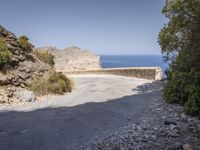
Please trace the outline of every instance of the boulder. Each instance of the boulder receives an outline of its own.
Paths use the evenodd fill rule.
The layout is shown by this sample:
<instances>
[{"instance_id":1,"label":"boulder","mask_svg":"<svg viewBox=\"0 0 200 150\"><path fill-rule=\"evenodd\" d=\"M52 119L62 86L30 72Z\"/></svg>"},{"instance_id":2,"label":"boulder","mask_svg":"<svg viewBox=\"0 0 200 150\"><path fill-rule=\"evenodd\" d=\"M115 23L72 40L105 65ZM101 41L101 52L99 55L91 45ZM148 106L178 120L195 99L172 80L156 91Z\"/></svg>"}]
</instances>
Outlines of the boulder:
<instances>
[{"instance_id":1,"label":"boulder","mask_svg":"<svg viewBox=\"0 0 200 150\"><path fill-rule=\"evenodd\" d=\"M36 100L36 97L33 91L29 91L24 89L23 90L17 91L15 92L15 96L20 100L24 102L32 102Z\"/></svg>"}]
</instances>

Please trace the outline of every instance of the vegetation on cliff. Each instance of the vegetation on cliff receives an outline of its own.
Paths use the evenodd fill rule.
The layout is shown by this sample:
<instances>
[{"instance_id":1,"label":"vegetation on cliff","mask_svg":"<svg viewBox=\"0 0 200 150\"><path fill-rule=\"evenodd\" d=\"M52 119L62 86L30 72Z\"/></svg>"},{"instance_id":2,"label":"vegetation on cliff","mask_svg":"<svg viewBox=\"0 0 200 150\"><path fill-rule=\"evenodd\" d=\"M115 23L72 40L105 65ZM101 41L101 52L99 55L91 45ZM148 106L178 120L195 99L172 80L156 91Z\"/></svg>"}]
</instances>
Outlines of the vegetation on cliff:
<instances>
[{"instance_id":1,"label":"vegetation on cliff","mask_svg":"<svg viewBox=\"0 0 200 150\"><path fill-rule=\"evenodd\" d=\"M11 58L11 54L6 43L2 37L0 37L0 69L1 69L10 62Z\"/></svg>"},{"instance_id":2,"label":"vegetation on cliff","mask_svg":"<svg viewBox=\"0 0 200 150\"><path fill-rule=\"evenodd\" d=\"M25 51L26 52L30 53L31 52L33 51L33 47L35 47L29 42L29 38L28 37L23 35L24 36L20 36L19 38L19 42L22 47Z\"/></svg>"},{"instance_id":3,"label":"vegetation on cliff","mask_svg":"<svg viewBox=\"0 0 200 150\"><path fill-rule=\"evenodd\" d=\"M34 51L34 54L43 62L48 64L53 67L55 63L54 60L55 56L54 58L54 55L53 55L47 51L41 51L38 50Z\"/></svg>"},{"instance_id":4,"label":"vegetation on cliff","mask_svg":"<svg viewBox=\"0 0 200 150\"><path fill-rule=\"evenodd\" d=\"M189 1L181 0L174 0L172 1L166 0L166 5L163 9L163 13L169 20L168 24L164 26L161 30L159 34L159 43L161 47L163 55L166 61L170 63L169 67L166 72L167 77L168 81L164 89L164 97L167 102L174 103L178 103L184 106L187 113L194 115L200 116L200 54L200 0L193 0Z\"/></svg>"}]
</instances>

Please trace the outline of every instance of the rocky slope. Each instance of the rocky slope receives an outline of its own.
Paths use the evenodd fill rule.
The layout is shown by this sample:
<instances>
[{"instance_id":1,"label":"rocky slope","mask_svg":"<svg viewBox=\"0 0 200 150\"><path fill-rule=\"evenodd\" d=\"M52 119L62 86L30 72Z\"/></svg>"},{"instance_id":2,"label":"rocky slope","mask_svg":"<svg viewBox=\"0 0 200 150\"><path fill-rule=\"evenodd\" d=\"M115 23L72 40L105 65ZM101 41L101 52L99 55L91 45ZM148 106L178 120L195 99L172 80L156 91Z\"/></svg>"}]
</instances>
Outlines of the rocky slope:
<instances>
[{"instance_id":1,"label":"rocky slope","mask_svg":"<svg viewBox=\"0 0 200 150\"><path fill-rule=\"evenodd\" d=\"M12 33L6 30L4 27L0 26L0 35L6 43L10 52L11 52L11 60L10 65L5 68L7 69L0 70L0 103L11 103L14 101L23 100L23 98L20 99L21 96L32 95L31 93L25 90L27 86L31 83L31 81L37 78L38 77L44 76L51 68L49 65L42 62L33 54L31 53L27 53L23 46L20 43L17 37ZM21 93L18 91L22 91Z\"/></svg>"},{"instance_id":2,"label":"rocky slope","mask_svg":"<svg viewBox=\"0 0 200 150\"><path fill-rule=\"evenodd\" d=\"M57 48L53 47L46 47L34 49L37 51L47 51L51 53L55 56L55 69L58 71L62 70L71 71L89 70L94 69L99 69L101 68L100 57L93 53L87 50L81 50L80 48L73 46L71 47L69 47L63 50L58 50Z\"/></svg>"}]
</instances>

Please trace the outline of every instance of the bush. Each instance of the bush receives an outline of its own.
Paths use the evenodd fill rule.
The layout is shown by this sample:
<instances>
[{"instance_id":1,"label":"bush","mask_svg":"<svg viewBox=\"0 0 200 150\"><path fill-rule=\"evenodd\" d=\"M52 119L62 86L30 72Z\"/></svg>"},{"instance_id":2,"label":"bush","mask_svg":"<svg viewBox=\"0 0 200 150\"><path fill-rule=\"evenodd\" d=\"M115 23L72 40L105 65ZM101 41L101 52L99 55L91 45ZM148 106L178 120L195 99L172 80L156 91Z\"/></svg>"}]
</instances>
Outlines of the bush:
<instances>
[{"instance_id":1,"label":"bush","mask_svg":"<svg viewBox=\"0 0 200 150\"><path fill-rule=\"evenodd\" d=\"M6 42L2 39L4 38L0 38L0 69L1 69L5 66L10 63L11 59L11 54L8 48Z\"/></svg>"},{"instance_id":2,"label":"bush","mask_svg":"<svg viewBox=\"0 0 200 150\"><path fill-rule=\"evenodd\" d=\"M67 92L71 92L72 88L71 87L71 82L66 76L61 73L53 72L55 73L51 74L47 80L39 80L35 82L32 83L29 88L30 88L30 90L34 91L36 95L41 96L41 95L54 94L63 94Z\"/></svg>"},{"instance_id":3,"label":"bush","mask_svg":"<svg viewBox=\"0 0 200 150\"><path fill-rule=\"evenodd\" d=\"M64 75L60 72L58 73L56 72L54 73L49 77L47 81L50 84L48 85L52 85L47 89L51 92L57 94L62 94L66 92L71 92L71 83L69 79Z\"/></svg>"},{"instance_id":4,"label":"bush","mask_svg":"<svg viewBox=\"0 0 200 150\"><path fill-rule=\"evenodd\" d=\"M166 101L170 103L178 103L184 106L184 110L189 114L193 115L200 116L200 72L192 72L192 71L189 73L181 73L173 72L173 73L170 80L167 83L164 88L163 95Z\"/></svg>"},{"instance_id":5,"label":"bush","mask_svg":"<svg viewBox=\"0 0 200 150\"><path fill-rule=\"evenodd\" d=\"M25 51L25 52L29 53L33 51L33 47L35 47L29 42L29 38L26 36L20 36L19 39L20 44Z\"/></svg>"},{"instance_id":6,"label":"bush","mask_svg":"<svg viewBox=\"0 0 200 150\"><path fill-rule=\"evenodd\" d=\"M53 57L55 56L50 53L46 51L46 52L35 51L34 54L43 62L48 64L53 67L55 63L54 60L55 57Z\"/></svg>"},{"instance_id":7,"label":"bush","mask_svg":"<svg viewBox=\"0 0 200 150\"><path fill-rule=\"evenodd\" d=\"M47 88L48 86L46 81L44 80L38 80L36 81L31 83L31 85L29 87L30 90L34 92L37 96L47 95L48 93L48 89Z\"/></svg>"},{"instance_id":8,"label":"bush","mask_svg":"<svg viewBox=\"0 0 200 150\"><path fill-rule=\"evenodd\" d=\"M185 105L185 111L189 114L193 115L200 116L200 87L197 87L193 85L191 86L190 87L188 93L188 100Z\"/></svg>"},{"instance_id":9,"label":"bush","mask_svg":"<svg viewBox=\"0 0 200 150\"><path fill-rule=\"evenodd\" d=\"M170 103L178 103L183 105L187 100L188 95L187 94L185 91L187 90L187 87L190 82L189 81L189 75L186 73L178 73L174 72L172 75L171 80L170 79L164 88L164 92L163 94L164 96L166 101Z\"/></svg>"}]
</instances>

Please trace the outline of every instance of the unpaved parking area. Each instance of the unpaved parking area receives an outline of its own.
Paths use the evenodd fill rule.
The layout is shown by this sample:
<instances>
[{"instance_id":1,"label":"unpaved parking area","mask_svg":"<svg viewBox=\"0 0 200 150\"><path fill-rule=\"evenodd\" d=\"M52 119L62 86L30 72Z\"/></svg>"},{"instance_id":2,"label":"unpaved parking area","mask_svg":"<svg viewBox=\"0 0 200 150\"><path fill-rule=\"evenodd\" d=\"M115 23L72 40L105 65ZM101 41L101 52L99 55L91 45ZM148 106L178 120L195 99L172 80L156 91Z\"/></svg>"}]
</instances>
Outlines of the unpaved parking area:
<instances>
[{"instance_id":1,"label":"unpaved parking area","mask_svg":"<svg viewBox=\"0 0 200 150\"><path fill-rule=\"evenodd\" d=\"M143 116L147 114L152 103L156 93L152 92L151 87L146 86L142 88L145 85L151 84L151 81L140 79L110 75L79 75L70 77L74 82L74 89L72 93L68 93L60 96L51 96L45 97L41 100L33 103L26 104L19 106L11 106L0 109L0 150L70 150L77 149L78 146L91 140L96 137L114 132L115 131L129 123L135 123Z\"/></svg>"}]
</instances>

